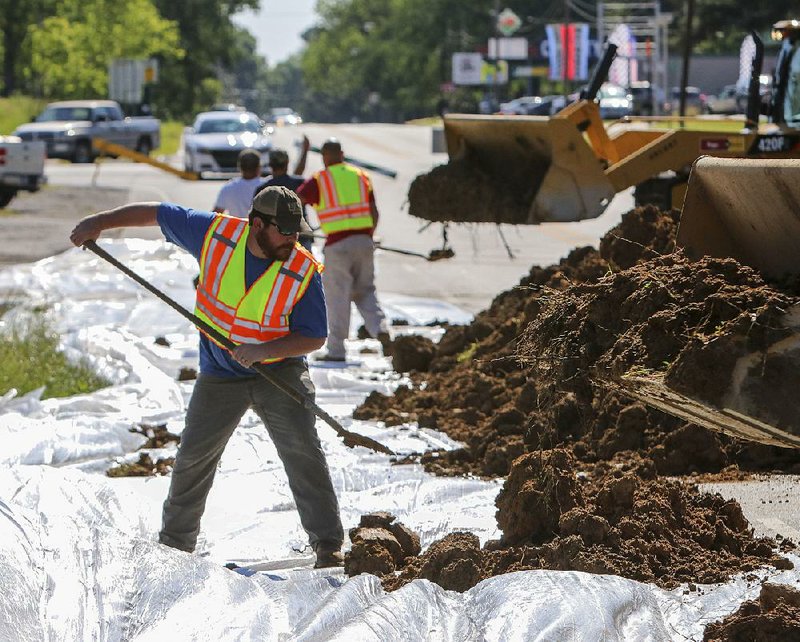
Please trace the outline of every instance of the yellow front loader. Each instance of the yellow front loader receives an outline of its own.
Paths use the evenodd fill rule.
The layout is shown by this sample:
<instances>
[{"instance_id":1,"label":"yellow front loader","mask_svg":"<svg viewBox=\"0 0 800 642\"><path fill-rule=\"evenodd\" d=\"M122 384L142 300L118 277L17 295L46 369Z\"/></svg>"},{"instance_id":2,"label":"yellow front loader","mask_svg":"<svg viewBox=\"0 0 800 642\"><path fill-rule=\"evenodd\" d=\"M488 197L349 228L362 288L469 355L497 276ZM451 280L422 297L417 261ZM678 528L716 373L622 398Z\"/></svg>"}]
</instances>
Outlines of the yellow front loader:
<instances>
[{"instance_id":1,"label":"yellow front loader","mask_svg":"<svg viewBox=\"0 0 800 642\"><path fill-rule=\"evenodd\" d=\"M409 192L410 214L427 220L447 222L483 222L521 224L575 221L599 217L615 194L634 186L637 204L652 203L663 209L681 206L691 165L700 155L735 158L800 158L800 106L800 83L795 82L791 66L776 76L772 99L781 103L773 109L772 122L759 124L758 78L763 57L763 45L757 40L748 110L745 118L701 116L688 118L665 117L627 118L606 128L594 99L615 55L615 47L610 44L583 97L551 117L448 115L443 120L450 162L414 179ZM793 20L782 24L787 61L791 60L800 26Z\"/></svg>"}]
</instances>

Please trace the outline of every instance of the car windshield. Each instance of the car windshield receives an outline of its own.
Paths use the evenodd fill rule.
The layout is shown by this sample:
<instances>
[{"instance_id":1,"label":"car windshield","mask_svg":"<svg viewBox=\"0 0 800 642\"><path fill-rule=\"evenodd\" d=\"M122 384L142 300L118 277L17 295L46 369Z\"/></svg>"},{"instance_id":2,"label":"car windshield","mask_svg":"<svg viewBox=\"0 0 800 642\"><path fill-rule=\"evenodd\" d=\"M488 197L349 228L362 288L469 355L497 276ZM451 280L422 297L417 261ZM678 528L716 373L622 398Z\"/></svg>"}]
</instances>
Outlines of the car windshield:
<instances>
[{"instance_id":1,"label":"car windshield","mask_svg":"<svg viewBox=\"0 0 800 642\"><path fill-rule=\"evenodd\" d=\"M197 132L202 134L209 133L229 133L252 132L258 133L262 130L259 122L251 118L232 118L230 119L211 119L202 121L197 128Z\"/></svg>"},{"instance_id":2,"label":"car windshield","mask_svg":"<svg viewBox=\"0 0 800 642\"><path fill-rule=\"evenodd\" d=\"M625 97L626 91L622 87L613 85L606 85L601 87L600 94L603 97Z\"/></svg>"},{"instance_id":3,"label":"car windshield","mask_svg":"<svg viewBox=\"0 0 800 642\"><path fill-rule=\"evenodd\" d=\"M291 115L295 112L290 108L275 108L270 111L273 116L280 116Z\"/></svg>"},{"instance_id":4,"label":"car windshield","mask_svg":"<svg viewBox=\"0 0 800 642\"><path fill-rule=\"evenodd\" d=\"M91 109L87 107L49 107L36 118L36 122L71 121L86 121L91 120Z\"/></svg>"}]
</instances>

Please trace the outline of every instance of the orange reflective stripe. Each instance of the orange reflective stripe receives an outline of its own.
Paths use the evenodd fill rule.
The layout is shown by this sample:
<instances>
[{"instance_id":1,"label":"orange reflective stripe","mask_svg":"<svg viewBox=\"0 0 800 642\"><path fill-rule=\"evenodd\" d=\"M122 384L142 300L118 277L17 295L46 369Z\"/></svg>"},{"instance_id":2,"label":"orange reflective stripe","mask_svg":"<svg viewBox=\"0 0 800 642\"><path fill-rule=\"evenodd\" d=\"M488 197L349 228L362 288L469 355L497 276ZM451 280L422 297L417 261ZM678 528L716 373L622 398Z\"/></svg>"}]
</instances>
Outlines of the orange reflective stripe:
<instances>
[{"instance_id":1,"label":"orange reflective stripe","mask_svg":"<svg viewBox=\"0 0 800 642\"><path fill-rule=\"evenodd\" d=\"M209 230L210 238L204 264L206 269L202 279L211 294L218 296L222 276L232 256L237 243L243 234L246 224L243 220L225 216L221 216L218 225Z\"/></svg>"},{"instance_id":2,"label":"orange reflective stripe","mask_svg":"<svg viewBox=\"0 0 800 642\"><path fill-rule=\"evenodd\" d=\"M295 301L295 295L307 273L311 262L309 258L295 249L281 268L273 286L266 305L263 320L267 325L270 317L289 315L288 314Z\"/></svg>"},{"instance_id":3,"label":"orange reflective stripe","mask_svg":"<svg viewBox=\"0 0 800 642\"><path fill-rule=\"evenodd\" d=\"M337 191L332 178L331 174L327 169L319 173L319 176L322 180L318 182L324 193L323 208L326 209L337 206L339 202Z\"/></svg>"}]
</instances>

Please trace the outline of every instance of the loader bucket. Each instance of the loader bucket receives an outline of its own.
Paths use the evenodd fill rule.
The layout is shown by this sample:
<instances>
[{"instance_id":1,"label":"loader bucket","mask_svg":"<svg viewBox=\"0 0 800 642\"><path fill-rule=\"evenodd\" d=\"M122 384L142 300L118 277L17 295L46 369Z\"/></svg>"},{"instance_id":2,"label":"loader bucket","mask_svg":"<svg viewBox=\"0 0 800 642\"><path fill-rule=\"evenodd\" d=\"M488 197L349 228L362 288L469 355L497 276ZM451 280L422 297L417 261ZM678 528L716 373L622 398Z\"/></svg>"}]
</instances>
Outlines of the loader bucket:
<instances>
[{"instance_id":1,"label":"loader bucket","mask_svg":"<svg viewBox=\"0 0 800 642\"><path fill-rule=\"evenodd\" d=\"M627 394L654 407L687 421L716 431L750 441L783 447L800 448L800 406L796 401L800 378L800 303L789 308L780 323L785 335L763 350L748 352L744 345L742 352L729 367L719 370L718 375L724 381L714 381L714 387L722 391L719 404L712 404L699 398L697 390L684 380L686 371L678 371L670 377L637 377L623 378L619 384Z\"/></svg>"},{"instance_id":2,"label":"loader bucket","mask_svg":"<svg viewBox=\"0 0 800 642\"><path fill-rule=\"evenodd\" d=\"M694 163L690 176L676 242L692 258L696 259L706 255L717 257L731 257L756 269L769 279L779 279L800 274L798 251L800 247L800 159L741 159L702 157Z\"/></svg>"},{"instance_id":3,"label":"loader bucket","mask_svg":"<svg viewBox=\"0 0 800 642\"><path fill-rule=\"evenodd\" d=\"M450 161L416 178L409 189L409 214L426 220L440 222L482 222L520 224L575 221L599 216L615 193L596 155L574 124L566 119L531 116L487 116L454 114L444 117L444 127Z\"/></svg>"}]
</instances>

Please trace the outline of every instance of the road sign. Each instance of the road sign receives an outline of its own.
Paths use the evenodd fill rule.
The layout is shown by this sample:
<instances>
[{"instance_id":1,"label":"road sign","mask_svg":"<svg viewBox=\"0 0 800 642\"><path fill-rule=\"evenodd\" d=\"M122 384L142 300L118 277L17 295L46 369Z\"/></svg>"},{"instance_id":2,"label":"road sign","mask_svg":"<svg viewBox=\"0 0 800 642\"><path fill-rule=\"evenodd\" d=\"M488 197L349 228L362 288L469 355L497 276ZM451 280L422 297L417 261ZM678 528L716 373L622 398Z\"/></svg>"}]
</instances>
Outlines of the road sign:
<instances>
[{"instance_id":1,"label":"road sign","mask_svg":"<svg viewBox=\"0 0 800 642\"><path fill-rule=\"evenodd\" d=\"M503 36L510 36L520 28L522 22L518 15L508 8L506 8L498 14L496 28Z\"/></svg>"},{"instance_id":2,"label":"road sign","mask_svg":"<svg viewBox=\"0 0 800 642\"><path fill-rule=\"evenodd\" d=\"M492 59L515 60L528 60L528 42L527 38L521 37L514 38L490 38L488 42L488 58Z\"/></svg>"},{"instance_id":3,"label":"road sign","mask_svg":"<svg viewBox=\"0 0 800 642\"><path fill-rule=\"evenodd\" d=\"M481 74L483 59L481 53L457 52L452 55L452 82L457 85L479 85L484 83Z\"/></svg>"}]
</instances>

